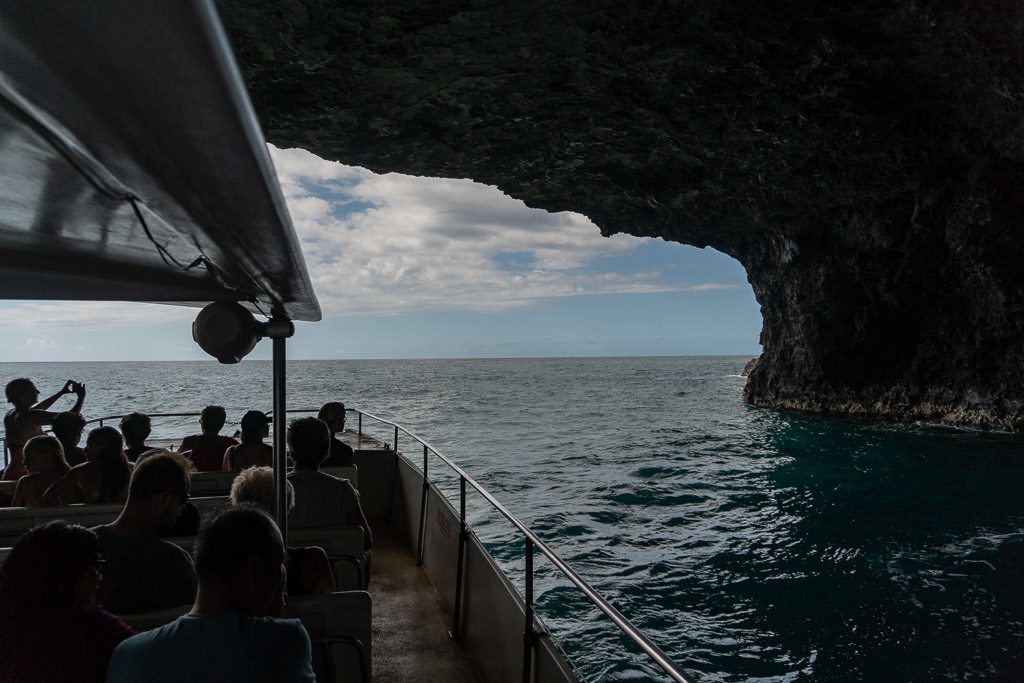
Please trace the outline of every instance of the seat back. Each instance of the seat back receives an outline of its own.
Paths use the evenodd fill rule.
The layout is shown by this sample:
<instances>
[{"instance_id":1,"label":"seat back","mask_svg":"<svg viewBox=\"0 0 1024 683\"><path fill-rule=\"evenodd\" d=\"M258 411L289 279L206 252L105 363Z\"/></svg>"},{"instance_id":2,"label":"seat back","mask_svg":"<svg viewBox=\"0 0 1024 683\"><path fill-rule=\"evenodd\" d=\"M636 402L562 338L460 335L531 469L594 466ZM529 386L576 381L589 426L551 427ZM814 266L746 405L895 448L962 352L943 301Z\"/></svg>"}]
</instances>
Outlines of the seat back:
<instances>
[{"instance_id":1,"label":"seat back","mask_svg":"<svg viewBox=\"0 0 1024 683\"><path fill-rule=\"evenodd\" d=\"M365 533L361 525L347 525L336 527L318 527L289 530L287 543L291 546L318 546L324 549L331 563L338 591L363 590L367 588L369 569L364 549Z\"/></svg>"},{"instance_id":2,"label":"seat back","mask_svg":"<svg viewBox=\"0 0 1024 683\"><path fill-rule=\"evenodd\" d=\"M321 468L321 471L327 474L343 479L348 479L352 485L357 491L359 490L358 471L358 467L354 466L347 466L345 467L329 467Z\"/></svg>"},{"instance_id":3,"label":"seat back","mask_svg":"<svg viewBox=\"0 0 1024 683\"><path fill-rule=\"evenodd\" d=\"M286 609L286 615L291 618L300 618L313 643L313 665L318 681L339 682L360 680L369 683L372 679L372 600L370 594L364 591L346 591L323 595L290 597Z\"/></svg>"},{"instance_id":4,"label":"seat back","mask_svg":"<svg viewBox=\"0 0 1024 683\"><path fill-rule=\"evenodd\" d=\"M56 520L62 520L88 527L111 523L118 516L123 508L123 503L111 504L77 504L56 506L0 508L0 546L13 546L24 532L40 524ZM228 496L209 496L191 499L203 516L210 511L229 504Z\"/></svg>"},{"instance_id":5,"label":"seat back","mask_svg":"<svg viewBox=\"0 0 1024 683\"><path fill-rule=\"evenodd\" d=\"M232 484L237 474L236 472L196 472L191 474L191 495L196 496L225 495L229 493Z\"/></svg>"}]
</instances>

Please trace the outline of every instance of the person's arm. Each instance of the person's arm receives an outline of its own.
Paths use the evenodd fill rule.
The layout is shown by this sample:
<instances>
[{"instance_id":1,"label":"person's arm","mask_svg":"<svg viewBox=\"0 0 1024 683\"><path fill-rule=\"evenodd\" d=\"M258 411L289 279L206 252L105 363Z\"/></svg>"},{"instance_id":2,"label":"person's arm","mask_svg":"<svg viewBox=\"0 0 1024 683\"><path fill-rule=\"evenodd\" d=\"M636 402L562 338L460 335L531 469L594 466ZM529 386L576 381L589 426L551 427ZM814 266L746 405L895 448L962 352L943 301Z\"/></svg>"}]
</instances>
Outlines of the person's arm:
<instances>
[{"instance_id":1,"label":"person's arm","mask_svg":"<svg viewBox=\"0 0 1024 683\"><path fill-rule=\"evenodd\" d=\"M232 460L232 456L236 447L235 446L231 446L226 449L223 457L222 466L222 471L233 471Z\"/></svg>"},{"instance_id":2,"label":"person's arm","mask_svg":"<svg viewBox=\"0 0 1024 683\"><path fill-rule=\"evenodd\" d=\"M81 480L83 469L88 463L75 467L51 485L43 494L43 501L45 505L61 505L82 502L84 498Z\"/></svg>"},{"instance_id":3,"label":"person's arm","mask_svg":"<svg viewBox=\"0 0 1024 683\"><path fill-rule=\"evenodd\" d=\"M70 411L68 412L79 413L83 404L86 393L85 385L81 383L76 383L73 390L77 397L76 401Z\"/></svg>"},{"instance_id":4,"label":"person's arm","mask_svg":"<svg viewBox=\"0 0 1024 683\"><path fill-rule=\"evenodd\" d=\"M372 533L370 527L363 511L357 500L357 504L355 508L351 510L348 515L348 521L350 524L363 526L365 534L365 542L364 549L367 550L371 549L373 544L372 539Z\"/></svg>"},{"instance_id":5,"label":"person's arm","mask_svg":"<svg viewBox=\"0 0 1024 683\"><path fill-rule=\"evenodd\" d=\"M75 391L76 383L72 380L67 380L64 386L57 392L53 395L40 401L31 408L35 410L45 411L55 403L58 399L64 395Z\"/></svg>"},{"instance_id":6,"label":"person's arm","mask_svg":"<svg viewBox=\"0 0 1024 683\"><path fill-rule=\"evenodd\" d=\"M24 501L28 484L27 482L28 476L19 479L16 488L13 499L11 503L11 507L24 507L25 503Z\"/></svg>"},{"instance_id":7,"label":"person's arm","mask_svg":"<svg viewBox=\"0 0 1024 683\"><path fill-rule=\"evenodd\" d=\"M302 585L309 589L309 594L325 594L335 592L337 588L330 560L324 550L318 546L312 546L307 548L297 549L305 555L302 562Z\"/></svg>"}]
</instances>

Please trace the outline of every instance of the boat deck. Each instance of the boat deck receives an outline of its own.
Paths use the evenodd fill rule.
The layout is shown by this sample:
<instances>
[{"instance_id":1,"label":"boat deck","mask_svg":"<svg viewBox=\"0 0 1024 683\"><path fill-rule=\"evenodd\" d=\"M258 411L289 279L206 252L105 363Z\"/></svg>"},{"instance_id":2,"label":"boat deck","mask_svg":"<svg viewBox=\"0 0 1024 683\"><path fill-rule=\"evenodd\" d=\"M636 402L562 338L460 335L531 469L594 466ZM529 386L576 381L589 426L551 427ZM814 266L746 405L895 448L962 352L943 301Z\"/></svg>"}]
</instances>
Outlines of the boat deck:
<instances>
[{"instance_id":1,"label":"boat deck","mask_svg":"<svg viewBox=\"0 0 1024 683\"><path fill-rule=\"evenodd\" d=\"M446 623L439 597L434 587L421 568L415 566L412 554L402 547L382 523L373 524L374 532L373 562L369 590L373 599L373 677L375 681L419 681L474 682L479 681L460 643L449 637L450 624Z\"/></svg>"}]
</instances>

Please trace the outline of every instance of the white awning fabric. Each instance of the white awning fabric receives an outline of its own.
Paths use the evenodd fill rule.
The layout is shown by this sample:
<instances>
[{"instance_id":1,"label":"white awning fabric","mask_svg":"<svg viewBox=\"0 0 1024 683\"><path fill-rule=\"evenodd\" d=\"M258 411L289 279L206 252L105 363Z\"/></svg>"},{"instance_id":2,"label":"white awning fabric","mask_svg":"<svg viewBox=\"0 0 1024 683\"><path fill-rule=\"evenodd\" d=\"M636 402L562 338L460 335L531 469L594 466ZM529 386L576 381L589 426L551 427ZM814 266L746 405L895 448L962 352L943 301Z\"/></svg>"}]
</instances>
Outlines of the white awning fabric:
<instances>
[{"instance_id":1,"label":"white awning fabric","mask_svg":"<svg viewBox=\"0 0 1024 683\"><path fill-rule=\"evenodd\" d=\"M266 146L213 4L205 0L68 2L61 0L4 0L0 5L0 294L3 298L150 301L199 304L220 300L242 301L255 310L304 321L319 321L321 314Z\"/></svg>"}]
</instances>

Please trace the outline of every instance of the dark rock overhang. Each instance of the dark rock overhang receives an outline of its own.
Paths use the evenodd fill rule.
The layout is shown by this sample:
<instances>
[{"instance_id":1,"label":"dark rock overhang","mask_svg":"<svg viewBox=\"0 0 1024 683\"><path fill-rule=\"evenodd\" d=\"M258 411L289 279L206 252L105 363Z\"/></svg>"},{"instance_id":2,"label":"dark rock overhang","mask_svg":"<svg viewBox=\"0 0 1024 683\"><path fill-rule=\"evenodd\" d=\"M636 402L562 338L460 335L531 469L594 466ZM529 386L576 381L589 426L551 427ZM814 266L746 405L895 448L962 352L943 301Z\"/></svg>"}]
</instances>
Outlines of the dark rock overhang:
<instances>
[{"instance_id":1,"label":"dark rock overhang","mask_svg":"<svg viewBox=\"0 0 1024 683\"><path fill-rule=\"evenodd\" d=\"M1024 241L1019 225L1024 210L1024 13L1018 0L981 2L623 2L379 2L224 0L219 4L267 137L276 146L305 148L322 157L383 172L469 178L493 185L534 207L584 213L607 234L621 232L716 248L742 262L762 309L764 354L749 378L745 396L752 404L832 413L903 417L1012 430L1024 430L1024 272L1018 264Z\"/></svg>"}]
</instances>

